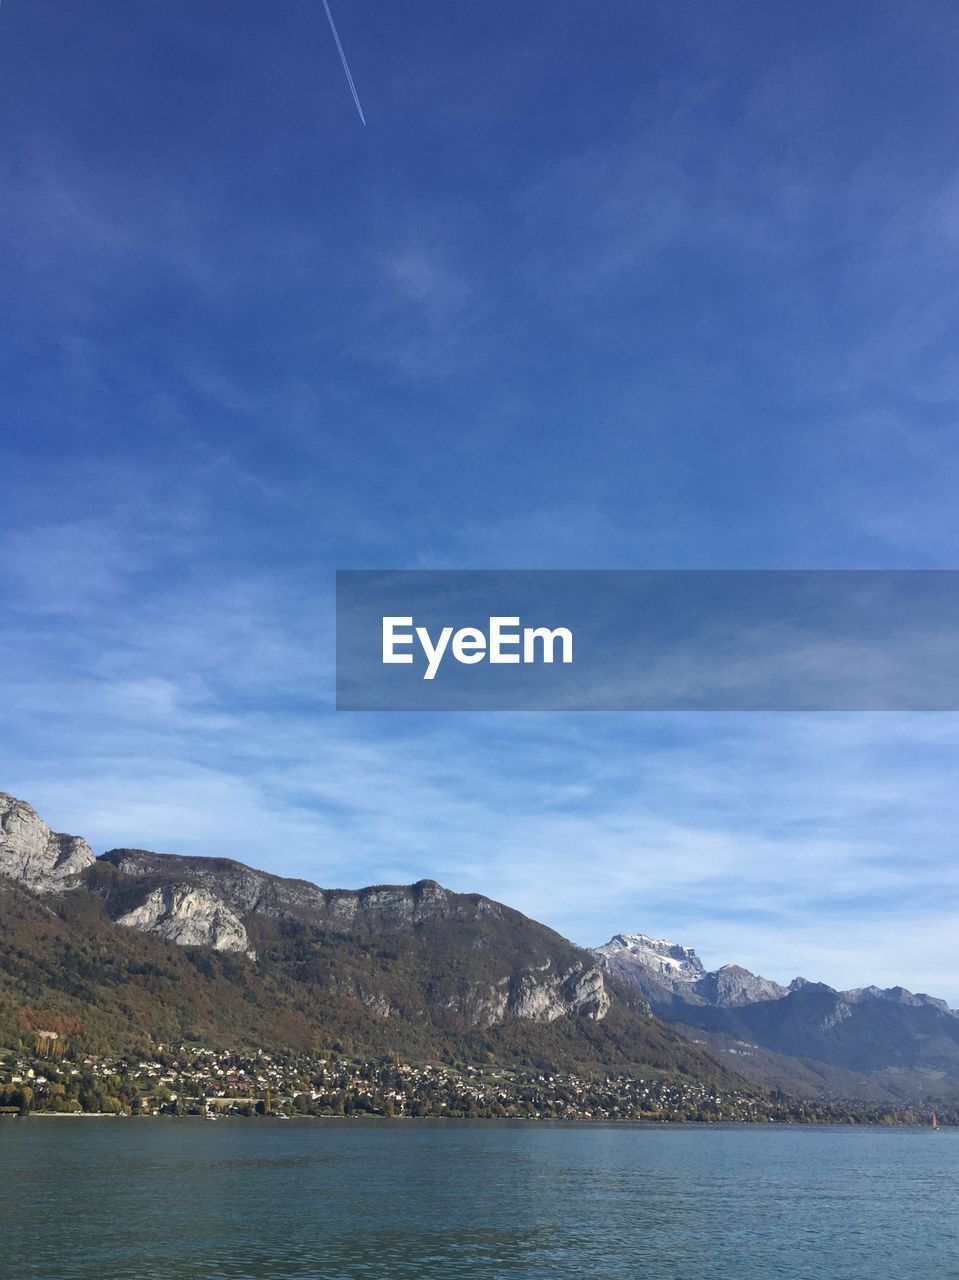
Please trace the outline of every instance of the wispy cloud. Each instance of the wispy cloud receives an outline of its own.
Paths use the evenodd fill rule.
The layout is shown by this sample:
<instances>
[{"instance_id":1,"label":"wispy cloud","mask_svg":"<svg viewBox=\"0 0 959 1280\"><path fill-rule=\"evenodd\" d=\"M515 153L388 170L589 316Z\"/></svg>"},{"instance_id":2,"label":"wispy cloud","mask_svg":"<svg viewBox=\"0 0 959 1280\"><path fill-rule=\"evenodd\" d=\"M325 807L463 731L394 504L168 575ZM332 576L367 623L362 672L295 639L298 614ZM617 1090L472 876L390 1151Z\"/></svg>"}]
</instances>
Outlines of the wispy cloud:
<instances>
[{"instance_id":1,"label":"wispy cloud","mask_svg":"<svg viewBox=\"0 0 959 1280\"><path fill-rule=\"evenodd\" d=\"M954 716L717 717L704 729L700 717L655 717L638 726L626 717L481 717L423 722L399 716L317 719L296 708L250 706L224 715L199 687L150 682L67 692L54 721L63 751L85 751L81 778L49 767L42 701L33 689L10 712L18 737L30 748L7 782L59 824L85 833L99 847L132 842L185 852L226 854L329 885L435 877L457 889L487 892L591 945L623 929L661 933L698 947L708 963L741 962L782 980L797 973L845 986L880 980L930 988L956 999L946 968L959 958L948 916L959 900L959 880L948 868L957 811L946 760L956 760L959 738ZM901 932L913 941L890 951L890 938Z\"/></svg>"}]
</instances>

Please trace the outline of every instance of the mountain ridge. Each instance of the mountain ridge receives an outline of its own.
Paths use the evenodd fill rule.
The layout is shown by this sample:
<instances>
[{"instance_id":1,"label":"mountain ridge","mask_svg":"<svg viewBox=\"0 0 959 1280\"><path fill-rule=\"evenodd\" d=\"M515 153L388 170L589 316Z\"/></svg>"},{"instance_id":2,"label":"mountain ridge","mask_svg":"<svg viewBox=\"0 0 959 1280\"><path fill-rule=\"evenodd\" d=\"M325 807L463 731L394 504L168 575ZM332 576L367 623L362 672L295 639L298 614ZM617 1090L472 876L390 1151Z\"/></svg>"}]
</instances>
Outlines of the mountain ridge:
<instances>
[{"instance_id":1,"label":"mountain ridge","mask_svg":"<svg viewBox=\"0 0 959 1280\"><path fill-rule=\"evenodd\" d=\"M693 949L643 934L619 934L591 953L527 916L479 893L458 894L432 881L337 890L259 870L233 858L188 856L121 847L96 856L83 838L53 832L27 803L0 792L0 1036L22 1036L25 1028L68 1026L87 1044L201 1039L217 1045L310 1046L344 1043L362 1054L505 1061L580 1068L648 1066L697 1078L754 1082L805 1097L904 1099L959 1088L959 1017L943 1000L904 989L867 986L844 992L799 977L785 987L732 963L708 972Z\"/></svg>"},{"instance_id":2,"label":"mountain ridge","mask_svg":"<svg viewBox=\"0 0 959 1280\"><path fill-rule=\"evenodd\" d=\"M732 964L707 972L693 949L643 934L619 934L593 952L604 972L634 987L648 1000L653 1011L722 1058L732 1056L741 1072L771 1087L803 1089L813 1078L831 1082L829 1087L901 1098L941 1088L959 1089L959 1015L943 999L897 987L868 986L844 991L797 976L787 987Z\"/></svg>"},{"instance_id":3,"label":"mountain ridge","mask_svg":"<svg viewBox=\"0 0 959 1280\"><path fill-rule=\"evenodd\" d=\"M814 987L831 992L850 1002L884 999L914 1006L934 1006L959 1017L959 1010L953 1009L946 1000L921 992L912 992L900 984L885 989L874 985L844 990L798 976L785 985L758 975L734 963L727 963L712 971L706 970L694 949L685 947L668 939L654 939L650 935L617 933L607 943L591 949L606 970L625 973L637 966L653 976L650 980L673 991L682 991L687 998L690 990L705 997L705 1003L750 1003L757 1000L784 997L793 991ZM739 978L743 992L738 1000L730 997L731 981Z\"/></svg>"},{"instance_id":4,"label":"mountain ridge","mask_svg":"<svg viewBox=\"0 0 959 1280\"><path fill-rule=\"evenodd\" d=\"M0 810L0 1034L23 1036L25 1027L67 1027L87 1045L199 1040L228 1048L238 1044L306 1048L334 1044L371 1057L394 1053L425 1059L487 1060L583 1068L642 1066L705 1080L742 1080L658 1019L639 994L606 977L590 953L516 910L479 894L457 894L428 879L406 886L330 889L260 871L234 859L190 857L119 848L96 858L85 842L53 833L29 805L3 793Z\"/></svg>"}]
</instances>

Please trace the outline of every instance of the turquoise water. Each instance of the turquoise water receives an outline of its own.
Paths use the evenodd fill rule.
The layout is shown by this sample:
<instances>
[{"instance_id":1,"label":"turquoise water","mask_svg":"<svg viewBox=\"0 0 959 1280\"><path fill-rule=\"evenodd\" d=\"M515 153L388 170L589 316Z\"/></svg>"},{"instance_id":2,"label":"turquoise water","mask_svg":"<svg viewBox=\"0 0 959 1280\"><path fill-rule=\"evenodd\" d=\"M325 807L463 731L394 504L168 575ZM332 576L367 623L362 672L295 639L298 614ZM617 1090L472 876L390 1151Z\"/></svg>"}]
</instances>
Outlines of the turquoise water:
<instances>
[{"instance_id":1,"label":"turquoise water","mask_svg":"<svg viewBox=\"0 0 959 1280\"><path fill-rule=\"evenodd\" d=\"M371 1277L385 1280L601 1277L605 1280L896 1280L914 1277L959 1277L959 1131L684 1126L658 1127L508 1122L198 1120L34 1119L0 1121L0 1276L49 1280L230 1280Z\"/></svg>"}]
</instances>

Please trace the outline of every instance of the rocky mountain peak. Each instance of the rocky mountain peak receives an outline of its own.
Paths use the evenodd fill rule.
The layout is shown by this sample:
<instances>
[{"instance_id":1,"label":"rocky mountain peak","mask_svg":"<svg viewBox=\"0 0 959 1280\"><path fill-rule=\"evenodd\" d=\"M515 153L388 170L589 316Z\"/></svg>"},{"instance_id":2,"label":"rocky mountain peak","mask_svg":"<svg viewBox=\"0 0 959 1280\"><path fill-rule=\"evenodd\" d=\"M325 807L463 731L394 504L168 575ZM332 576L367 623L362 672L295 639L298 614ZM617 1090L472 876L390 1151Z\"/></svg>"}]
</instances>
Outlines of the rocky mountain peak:
<instances>
[{"instance_id":1,"label":"rocky mountain peak","mask_svg":"<svg viewBox=\"0 0 959 1280\"><path fill-rule=\"evenodd\" d=\"M95 862L95 855L87 843L80 837L53 832L30 805L6 793L0 793L0 874L8 876L37 893L57 892L75 885L80 873Z\"/></svg>"},{"instance_id":2,"label":"rocky mountain peak","mask_svg":"<svg viewBox=\"0 0 959 1280\"><path fill-rule=\"evenodd\" d=\"M606 945L595 949L593 953L604 970L638 988L652 1000L677 997L684 1001L721 1007L742 1005L780 998L787 993L787 988L755 974L740 966L731 964L714 971L707 971L694 950L665 939L656 939L640 934L616 934Z\"/></svg>"},{"instance_id":3,"label":"rocky mountain peak","mask_svg":"<svg viewBox=\"0 0 959 1280\"><path fill-rule=\"evenodd\" d=\"M594 949L593 953L608 972L622 976L627 972L641 967L673 984L692 984L702 978L706 972L695 951L665 939L655 939L642 933L634 934L617 934L605 945Z\"/></svg>"},{"instance_id":4,"label":"rocky mountain peak","mask_svg":"<svg viewBox=\"0 0 959 1280\"><path fill-rule=\"evenodd\" d=\"M807 979L803 977L796 977L790 983L786 991L790 993L804 992L813 993L817 992L823 994L838 996L840 993L828 984Z\"/></svg>"},{"instance_id":5,"label":"rocky mountain peak","mask_svg":"<svg viewBox=\"0 0 959 1280\"><path fill-rule=\"evenodd\" d=\"M720 1006L732 1006L782 998L787 993L789 988L757 975L738 965L728 964L713 972L705 975L697 985L697 992L710 1003Z\"/></svg>"}]
</instances>

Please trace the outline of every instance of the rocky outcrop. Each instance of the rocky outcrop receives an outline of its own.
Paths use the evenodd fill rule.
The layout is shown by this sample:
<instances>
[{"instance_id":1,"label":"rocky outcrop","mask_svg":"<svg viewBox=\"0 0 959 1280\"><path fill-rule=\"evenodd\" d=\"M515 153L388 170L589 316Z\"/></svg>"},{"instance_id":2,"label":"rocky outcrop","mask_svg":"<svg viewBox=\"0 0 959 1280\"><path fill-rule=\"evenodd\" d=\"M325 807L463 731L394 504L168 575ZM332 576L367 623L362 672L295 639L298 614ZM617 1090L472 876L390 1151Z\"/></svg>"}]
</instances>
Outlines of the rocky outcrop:
<instances>
[{"instance_id":1,"label":"rocky outcrop","mask_svg":"<svg viewBox=\"0 0 959 1280\"><path fill-rule=\"evenodd\" d=\"M240 918L222 901L204 889L186 885L164 885L151 890L140 904L117 918L118 924L155 934L179 945L209 946L216 950L245 952L253 958L254 954L250 948L246 930Z\"/></svg>"},{"instance_id":2,"label":"rocky outcrop","mask_svg":"<svg viewBox=\"0 0 959 1280\"><path fill-rule=\"evenodd\" d=\"M577 963L564 972L554 972L551 961L542 965L528 969L502 981L498 989L485 1004L484 1026L496 1025L510 1018L521 1018L536 1022L550 1023L561 1017L573 1015L600 1022L609 1010L609 999L601 973L597 967Z\"/></svg>"},{"instance_id":3,"label":"rocky outcrop","mask_svg":"<svg viewBox=\"0 0 959 1280\"><path fill-rule=\"evenodd\" d=\"M76 885L80 874L95 862L95 854L82 838L53 832L31 806L5 793L0 793L0 873L14 879L33 892L40 893L58 892Z\"/></svg>"},{"instance_id":4,"label":"rocky outcrop","mask_svg":"<svg viewBox=\"0 0 959 1280\"><path fill-rule=\"evenodd\" d=\"M596 965L575 964L564 973L551 973L552 965L547 964L538 969L528 970L512 981L506 1004L506 1014L512 1018L528 1018L536 1023L549 1023L568 1014L599 1021L606 1017L609 1007L609 999L602 975Z\"/></svg>"},{"instance_id":5,"label":"rocky outcrop","mask_svg":"<svg viewBox=\"0 0 959 1280\"><path fill-rule=\"evenodd\" d=\"M572 1016L599 1022L609 1012L610 1000L601 971L595 966L580 962L558 972L551 959L541 964L524 968L492 983L470 982L442 1000L444 1010L478 1027L487 1028L501 1025L514 1018L541 1023L551 1023L560 1018Z\"/></svg>"}]
</instances>

